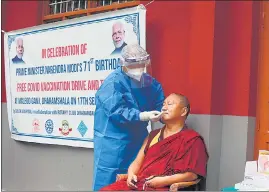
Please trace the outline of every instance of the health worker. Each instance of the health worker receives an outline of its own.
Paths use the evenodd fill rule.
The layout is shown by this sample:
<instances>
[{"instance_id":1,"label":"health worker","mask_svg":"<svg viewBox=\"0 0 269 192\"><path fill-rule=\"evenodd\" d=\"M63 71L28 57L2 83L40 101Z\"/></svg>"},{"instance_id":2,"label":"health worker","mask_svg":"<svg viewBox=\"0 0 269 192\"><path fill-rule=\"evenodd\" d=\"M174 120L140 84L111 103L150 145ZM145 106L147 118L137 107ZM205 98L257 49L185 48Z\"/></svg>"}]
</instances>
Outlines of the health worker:
<instances>
[{"instance_id":1,"label":"health worker","mask_svg":"<svg viewBox=\"0 0 269 192\"><path fill-rule=\"evenodd\" d=\"M121 66L114 71L106 78L96 94L96 107L94 119L94 165L93 190L96 191L103 187L115 182L117 174L127 173L128 168L130 164L135 158L145 139L148 134L147 126L149 121L156 122L160 120L162 113L160 112L164 101L164 93L161 84L146 71L150 71L151 64L150 60L150 56L139 44L128 44L123 49L121 53L122 58Z\"/></svg>"}]
</instances>

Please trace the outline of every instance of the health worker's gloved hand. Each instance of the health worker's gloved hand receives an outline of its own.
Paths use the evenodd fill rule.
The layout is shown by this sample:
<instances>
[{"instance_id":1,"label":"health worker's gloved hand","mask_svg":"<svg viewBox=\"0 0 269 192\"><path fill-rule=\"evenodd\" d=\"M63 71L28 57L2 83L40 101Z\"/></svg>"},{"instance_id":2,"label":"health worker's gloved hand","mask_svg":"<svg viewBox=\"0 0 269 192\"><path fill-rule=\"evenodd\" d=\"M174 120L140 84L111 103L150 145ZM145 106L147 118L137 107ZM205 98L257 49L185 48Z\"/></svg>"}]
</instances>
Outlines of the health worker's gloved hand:
<instances>
[{"instance_id":1,"label":"health worker's gloved hand","mask_svg":"<svg viewBox=\"0 0 269 192\"><path fill-rule=\"evenodd\" d=\"M159 121L162 115L162 112L156 111L148 111L150 112L144 111L146 112L141 112L139 115L141 121L149 121L149 120L153 122L155 122Z\"/></svg>"}]
</instances>

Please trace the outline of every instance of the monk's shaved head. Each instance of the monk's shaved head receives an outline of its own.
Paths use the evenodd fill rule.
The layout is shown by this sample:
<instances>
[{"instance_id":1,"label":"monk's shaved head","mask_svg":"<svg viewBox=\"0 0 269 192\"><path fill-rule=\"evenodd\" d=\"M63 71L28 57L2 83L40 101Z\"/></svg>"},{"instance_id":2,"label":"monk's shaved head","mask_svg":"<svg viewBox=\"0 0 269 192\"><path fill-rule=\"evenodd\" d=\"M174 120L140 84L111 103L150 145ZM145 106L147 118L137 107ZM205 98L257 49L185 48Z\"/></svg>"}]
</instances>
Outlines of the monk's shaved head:
<instances>
[{"instance_id":1,"label":"monk's shaved head","mask_svg":"<svg viewBox=\"0 0 269 192\"><path fill-rule=\"evenodd\" d=\"M189 115L190 111L190 103L187 97L181 94L173 93L170 95L174 95L178 97L176 98L178 98L180 103L185 107L187 108L187 112L186 117Z\"/></svg>"}]
</instances>

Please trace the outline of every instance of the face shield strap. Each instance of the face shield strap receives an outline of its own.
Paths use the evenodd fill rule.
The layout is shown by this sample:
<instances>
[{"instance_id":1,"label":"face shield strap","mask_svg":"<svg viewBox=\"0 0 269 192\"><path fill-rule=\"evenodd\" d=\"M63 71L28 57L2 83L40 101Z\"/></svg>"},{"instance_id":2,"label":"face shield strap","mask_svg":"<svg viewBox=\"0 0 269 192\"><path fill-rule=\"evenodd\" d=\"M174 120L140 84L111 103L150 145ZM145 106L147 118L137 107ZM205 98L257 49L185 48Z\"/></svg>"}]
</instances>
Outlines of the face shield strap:
<instances>
[{"instance_id":1,"label":"face shield strap","mask_svg":"<svg viewBox=\"0 0 269 192\"><path fill-rule=\"evenodd\" d=\"M146 56L138 58L126 58L124 59L126 63L130 63L127 65L131 65L133 63L137 63L150 60L150 55L146 55Z\"/></svg>"}]
</instances>

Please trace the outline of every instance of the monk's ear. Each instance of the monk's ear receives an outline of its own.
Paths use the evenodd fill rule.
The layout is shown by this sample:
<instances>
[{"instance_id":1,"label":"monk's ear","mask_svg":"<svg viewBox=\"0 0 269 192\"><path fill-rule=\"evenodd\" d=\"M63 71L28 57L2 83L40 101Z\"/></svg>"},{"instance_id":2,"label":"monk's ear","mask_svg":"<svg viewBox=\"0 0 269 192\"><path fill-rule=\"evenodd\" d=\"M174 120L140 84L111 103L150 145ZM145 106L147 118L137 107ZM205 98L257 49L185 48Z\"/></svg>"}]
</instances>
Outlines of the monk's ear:
<instances>
[{"instance_id":1,"label":"monk's ear","mask_svg":"<svg viewBox=\"0 0 269 192\"><path fill-rule=\"evenodd\" d=\"M182 112L181 116L187 116L185 115L189 112L188 111L187 107L183 107L185 108L182 108Z\"/></svg>"}]
</instances>

